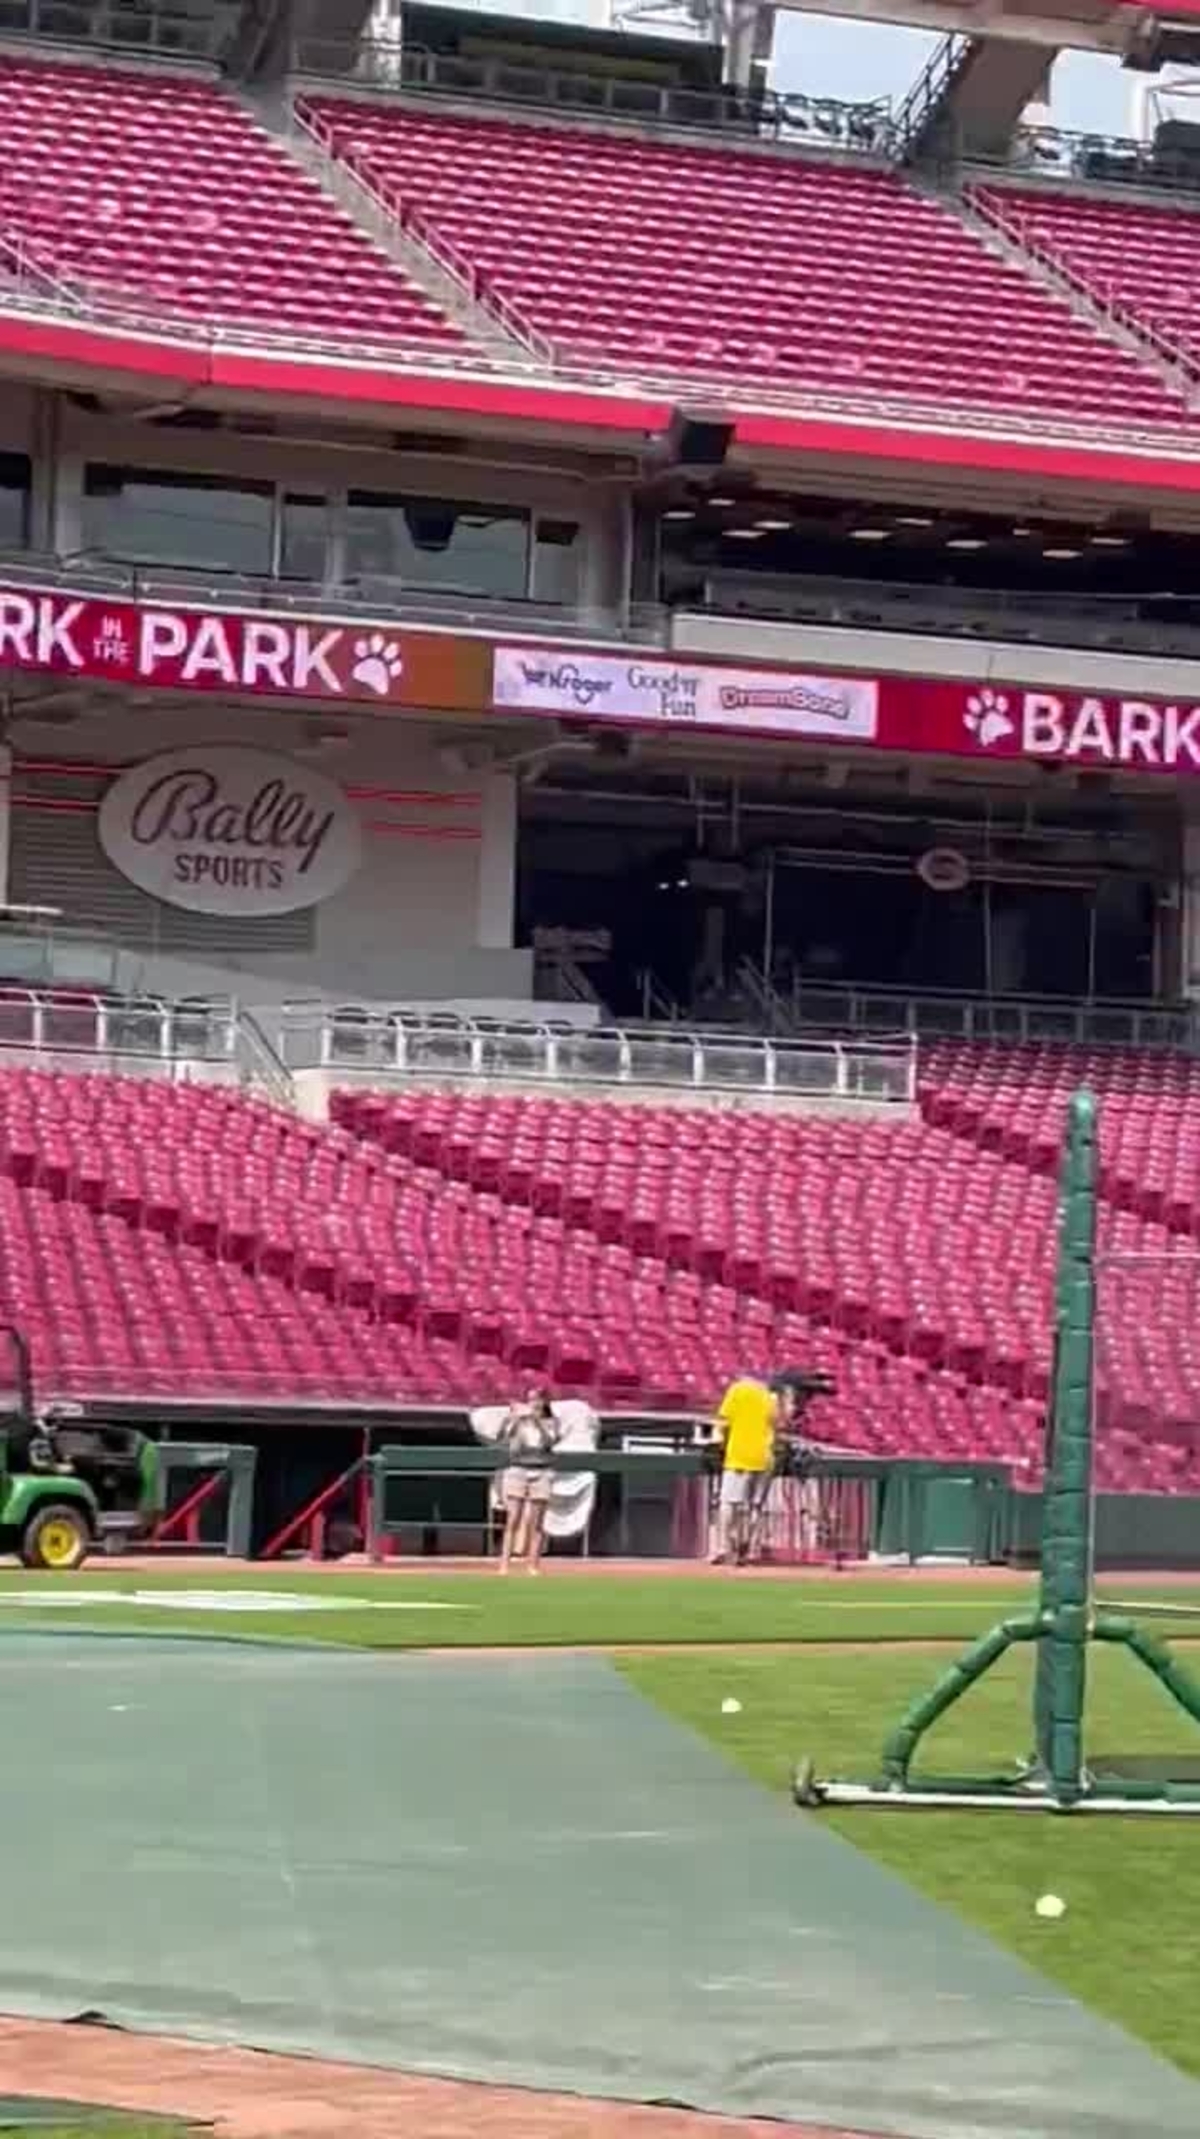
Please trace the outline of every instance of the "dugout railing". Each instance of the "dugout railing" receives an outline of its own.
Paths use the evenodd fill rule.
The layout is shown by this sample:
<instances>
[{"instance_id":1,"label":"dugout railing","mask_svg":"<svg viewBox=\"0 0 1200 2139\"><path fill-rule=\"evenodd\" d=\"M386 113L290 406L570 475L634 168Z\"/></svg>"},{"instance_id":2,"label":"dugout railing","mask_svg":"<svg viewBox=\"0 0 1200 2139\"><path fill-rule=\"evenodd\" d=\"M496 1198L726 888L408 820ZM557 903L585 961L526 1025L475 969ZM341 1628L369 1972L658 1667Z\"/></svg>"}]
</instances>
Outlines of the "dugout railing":
<instances>
[{"instance_id":1,"label":"dugout railing","mask_svg":"<svg viewBox=\"0 0 1200 2139\"><path fill-rule=\"evenodd\" d=\"M846 1565L880 1557L911 1562L944 1555L979 1565L1002 1564L1010 1555L1012 1498L1006 1469L995 1464L957 1465L821 1454L780 1476L776 1484L766 1530L767 1557L775 1564ZM372 1557L460 1549L486 1553L496 1536L491 1485L507 1459L494 1446L388 1443L368 1459L367 1548ZM554 1476L593 1475L601 1488L593 1528L601 1531L605 1556L632 1557L631 1503L651 1481L670 1489L660 1500L657 1534L642 1520L638 1542L647 1556L702 1558L708 1547L713 1468L708 1452L677 1437L654 1447L601 1446L594 1450L553 1451L545 1463ZM584 1535L577 1548L586 1555L594 1539Z\"/></svg>"}]
</instances>

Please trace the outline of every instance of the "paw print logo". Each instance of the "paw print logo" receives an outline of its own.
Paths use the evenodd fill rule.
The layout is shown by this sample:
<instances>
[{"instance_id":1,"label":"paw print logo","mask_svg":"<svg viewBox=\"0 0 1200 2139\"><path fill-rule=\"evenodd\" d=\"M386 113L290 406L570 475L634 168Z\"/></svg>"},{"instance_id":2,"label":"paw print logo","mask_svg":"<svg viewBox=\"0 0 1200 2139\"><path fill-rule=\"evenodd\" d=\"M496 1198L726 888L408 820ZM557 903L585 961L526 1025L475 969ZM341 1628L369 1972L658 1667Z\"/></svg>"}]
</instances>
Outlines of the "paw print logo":
<instances>
[{"instance_id":1,"label":"paw print logo","mask_svg":"<svg viewBox=\"0 0 1200 2139\"><path fill-rule=\"evenodd\" d=\"M1010 715L1008 697L987 687L982 687L968 697L963 723L985 749L1015 732L1015 723Z\"/></svg>"},{"instance_id":2,"label":"paw print logo","mask_svg":"<svg viewBox=\"0 0 1200 2139\"><path fill-rule=\"evenodd\" d=\"M399 643L389 639L380 631L354 642L354 660L351 672L353 681L381 697L385 697L403 673L403 655Z\"/></svg>"}]
</instances>

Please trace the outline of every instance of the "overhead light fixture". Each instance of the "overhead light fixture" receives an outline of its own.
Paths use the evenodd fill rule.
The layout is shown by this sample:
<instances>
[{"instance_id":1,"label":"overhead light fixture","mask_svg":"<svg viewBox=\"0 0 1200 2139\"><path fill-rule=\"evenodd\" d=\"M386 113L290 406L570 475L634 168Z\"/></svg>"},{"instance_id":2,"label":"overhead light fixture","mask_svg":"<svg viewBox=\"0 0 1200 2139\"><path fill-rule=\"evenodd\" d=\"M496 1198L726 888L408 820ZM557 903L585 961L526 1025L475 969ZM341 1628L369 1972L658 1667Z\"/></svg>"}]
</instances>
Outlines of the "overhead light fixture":
<instances>
[{"instance_id":1,"label":"overhead light fixture","mask_svg":"<svg viewBox=\"0 0 1200 2139\"><path fill-rule=\"evenodd\" d=\"M850 539L862 542L881 542L888 539L892 530L875 527L862 527L850 530Z\"/></svg>"},{"instance_id":2,"label":"overhead light fixture","mask_svg":"<svg viewBox=\"0 0 1200 2139\"><path fill-rule=\"evenodd\" d=\"M1056 561L1067 561L1079 559L1081 552L1078 547L1064 546L1043 547L1042 555L1045 559Z\"/></svg>"},{"instance_id":3,"label":"overhead light fixture","mask_svg":"<svg viewBox=\"0 0 1200 2139\"><path fill-rule=\"evenodd\" d=\"M1089 539L1091 546L1114 549L1128 546L1128 537L1110 533L1093 533Z\"/></svg>"},{"instance_id":4,"label":"overhead light fixture","mask_svg":"<svg viewBox=\"0 0 1200 2139\"><path fill-rule=\"evenodd\" d=\"M762 539L763 530L755 525L751 527L733 527L723 530L724 539L753 540Z\"/></svg>"},{"instance_id":5,"label":"overhead light fixture","mask_svg":"<svg viewBox=\"0 0 1200 2139\"><path fill-rule=\"evenodd\" d=\"M794 524L790 518L767 517L759 520L755 523L758 530L764 533L788 531Z\"/></svg>"},{"instance_id":6,"label":"overhead light fixture","mask_svg":"<svg viewBox=\"0 0 1200 2139\"><path fill-rule=\"evenodd\" d=\"M897 524L906 527L922 529L932 528L935 524L934 518L930 515L918 514L902 514L897 516Z\"/></svg>"},{"instance_id":7,"label":"overhead light fixture","mask_svg":"<svg viewBox=\"0 0 1200 2139\"><path fill-rule=\"evenodd\" d=\"M723 493L710 493L707 499L709 505L718 508L725 508L732 507L737 501L730 495Z\"/></svg>"},{"instance_id":8,"label":"overhead light fixture","mask_svg":"<svg viewBox=\"0 0 1200 2139\"><path fill-rule=\"evenodd\" d=\"M665 511L662 516L665 521L685 522L695 519L695 509L691 507L674 507Z\"/></svg>"},{"instance_id":9,"label":"overhead light fixture","mask_svg":"<svg viewBox=\"0 0 1200 2139\"><path fill-rule=\"evenodd\" d=\"M947 539L946 548L960 552L978 552L987 546L986 538L971 536L961 536Z\"/></svg>"}]
</instances>

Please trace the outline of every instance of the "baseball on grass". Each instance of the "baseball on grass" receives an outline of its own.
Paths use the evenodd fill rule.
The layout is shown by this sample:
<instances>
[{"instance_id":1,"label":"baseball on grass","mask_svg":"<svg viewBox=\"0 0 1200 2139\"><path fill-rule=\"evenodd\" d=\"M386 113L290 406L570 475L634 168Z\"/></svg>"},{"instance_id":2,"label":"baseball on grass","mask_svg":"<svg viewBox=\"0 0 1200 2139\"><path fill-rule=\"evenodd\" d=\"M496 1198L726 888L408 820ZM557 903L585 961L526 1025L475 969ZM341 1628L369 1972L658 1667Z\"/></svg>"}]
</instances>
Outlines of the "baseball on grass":
<instances>
[{"instance_id":1,"label":"baseball on grass","mask_svg":"<svg viewBox=\"0 0 1200 2139\"><path fill-rule=\"evenodd\" d=\"M742 1708L741 1702L733 1697L726 1697L721 1703L721 1713L725 1715L732 1715L740 1713Z\"/></svg>"},{"instance_id":2,"label":"baseball on grass","mask_svg":"<svg viewBox=\"0 0 1200 2139\"><path fill-rule=\"evenodd\" d=\"M1044 1893L1035 1902L1035 1912L1041 1918L1055 1920L1059 1919L1066 1913L1066 1902L1054 1893Z\"/></svg>"}]
</instances>

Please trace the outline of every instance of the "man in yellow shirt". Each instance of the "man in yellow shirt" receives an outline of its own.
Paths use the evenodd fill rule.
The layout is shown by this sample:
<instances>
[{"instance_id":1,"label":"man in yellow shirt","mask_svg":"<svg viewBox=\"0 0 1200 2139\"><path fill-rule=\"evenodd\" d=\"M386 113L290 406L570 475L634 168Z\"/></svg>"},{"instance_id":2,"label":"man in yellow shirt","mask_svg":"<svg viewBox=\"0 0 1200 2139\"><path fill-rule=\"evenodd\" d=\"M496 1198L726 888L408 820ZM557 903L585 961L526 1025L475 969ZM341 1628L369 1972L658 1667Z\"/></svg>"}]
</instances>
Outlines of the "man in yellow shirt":
<instances>
[{"instance_id":1,"label":"man in yellow shirt","mask_svg":"<svg viewBox=\"0 0 1200 2139\"><path fill-rule=\"evenodd\" d=\"M757 1556L766 1504L774 1474L776 1433L790 1421L794 1410L794 1390L790 1378L780 1376L769 1382L746 1376L729 1384L715 1415L716 1430L723 1442L716 1545L711 1557L714 1564Z\"/></svg>"}]
</instances>

